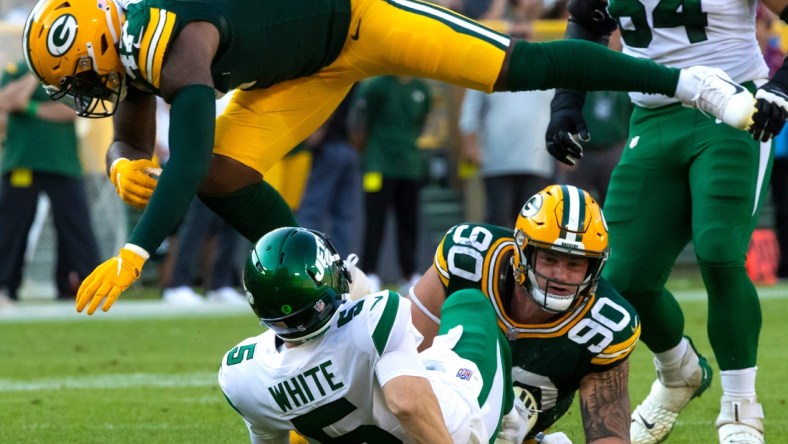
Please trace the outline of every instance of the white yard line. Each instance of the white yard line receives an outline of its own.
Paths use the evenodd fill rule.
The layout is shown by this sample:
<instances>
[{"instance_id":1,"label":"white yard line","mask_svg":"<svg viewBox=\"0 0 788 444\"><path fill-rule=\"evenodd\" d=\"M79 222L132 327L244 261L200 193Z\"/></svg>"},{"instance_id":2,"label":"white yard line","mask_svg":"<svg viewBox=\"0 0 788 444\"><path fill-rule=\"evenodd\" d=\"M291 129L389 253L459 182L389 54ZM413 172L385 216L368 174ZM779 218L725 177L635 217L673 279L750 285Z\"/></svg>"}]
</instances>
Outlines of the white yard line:
<instances>
[{"instance_id":1,"label":"white yard line","mask_svg":"<svg viewBox=\"0 0 788 444\"><path fill-rule=\"evenodd\" d=\"M7 392L53 391L71 389L79 390L84 389L92 390L99 389L125 389L139 387L177 388L182 387L204 387L217 385L217 372L200 372L198 373L164 374L146 374L142 373L130 374L95 374L82 377L77 376L65 377L40 378L31 380L0 379L0 393Z\"/></svg>"},{"instance_id":2,"label":"white yard line","mask_svg":"<svg viewBox=\"0 0 788 444\"><path fill-rule=\"evenodd\" d=\"M158 300L147 300L145 301L119 301L114 304L110 311L104 312L99 309L92 316L88 316L85 311L78 313L73 302L47 302L43 301L23 302L10 306L0 306L0 324L12 322L38 322L46 320L69 321L82 321L90 319L105 319L120 320L144 318L201 317L234 316L247 313L251 316L255 316L247 305L235 305L207 302L202 305L194 306L172 306Z\"/></svg>"}]
</instances>

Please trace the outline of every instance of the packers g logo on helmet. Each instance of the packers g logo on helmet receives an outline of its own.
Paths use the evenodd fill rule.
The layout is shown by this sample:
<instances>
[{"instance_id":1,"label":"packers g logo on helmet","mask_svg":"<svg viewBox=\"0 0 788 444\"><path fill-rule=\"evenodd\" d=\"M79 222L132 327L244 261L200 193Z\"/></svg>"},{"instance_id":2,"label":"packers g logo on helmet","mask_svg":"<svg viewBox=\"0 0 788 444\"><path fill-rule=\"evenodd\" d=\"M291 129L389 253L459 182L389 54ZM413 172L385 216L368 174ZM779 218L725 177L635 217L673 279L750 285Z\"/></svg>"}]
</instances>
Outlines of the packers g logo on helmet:
<instances>
[{"instance_id":1,"label":"packers g logo on helmet","mask_svg":"<svg viewBox=\"0 0 788 444\"><path fill-rule=\"evenodd\" d=\"M78 29L76 18L70 14L65 14L55 19L47 34L46 45L47 43L47 49L52 56L57 57L61 56L67 52L72 46L75 40Z\"/></svg>"},{"instance_id":2,"label":"packers g logo on helmet","mask_svg":"<svg viewBox=\"0 0 788 444\"><path fill-rule=\"evenodd\" d=\"M543 202L543 198L541 194L536 194L529 199L523 206L519 215L526 218L535 216L539 211L542 207Z\"/></svg>"}]
</instances>

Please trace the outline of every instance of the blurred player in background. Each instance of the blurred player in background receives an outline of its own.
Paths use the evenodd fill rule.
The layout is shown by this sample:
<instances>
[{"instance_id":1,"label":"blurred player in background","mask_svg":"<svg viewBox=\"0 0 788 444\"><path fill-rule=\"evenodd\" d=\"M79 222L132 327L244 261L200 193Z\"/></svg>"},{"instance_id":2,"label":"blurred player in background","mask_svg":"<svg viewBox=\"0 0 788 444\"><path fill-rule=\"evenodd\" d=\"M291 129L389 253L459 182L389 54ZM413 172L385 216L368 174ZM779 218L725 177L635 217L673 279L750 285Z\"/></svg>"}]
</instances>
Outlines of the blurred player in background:
<instances>
[{"instance_id":1,"label":"blurred player in background","mask_svg":"<svg viewBox=\"0 0 788 444\"><path fill-rule=\"evenodd\" d=\"M57 254L55 276L57 299L73 300L80 284L99 263L99 255L84 187L82 166L80 161L75 123L76 117L72 110L60 103L53 103L22 60L6 66L0 81L0 113L7 114L7 134L3 143L2 180L0 187L0 282L0 306L18 301L28 240L39 204L39 196L43 193L48 197L57 238Z\"/></svg>"}]
</instances>

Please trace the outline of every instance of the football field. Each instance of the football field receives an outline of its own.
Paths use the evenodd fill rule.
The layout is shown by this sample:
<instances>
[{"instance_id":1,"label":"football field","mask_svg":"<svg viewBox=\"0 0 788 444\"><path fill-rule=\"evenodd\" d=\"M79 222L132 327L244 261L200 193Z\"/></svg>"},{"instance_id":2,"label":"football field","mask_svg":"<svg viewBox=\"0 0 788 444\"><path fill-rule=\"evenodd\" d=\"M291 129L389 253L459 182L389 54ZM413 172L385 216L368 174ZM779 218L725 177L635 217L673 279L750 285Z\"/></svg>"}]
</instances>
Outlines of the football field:
<instances>
[{"instance_id":1,"label":"football field","mask_svg":"<svg viewBox=\"0 0 788 444\"><path fill-rule=\"evenodd\" d=\"M213 305L186 309L169 307L156 300L134 300L133 294L118 302L109 313L98 313L92 317L76 313L71 303L26 303L0 312L0 443L243 443L249 440L241 420L225 401L216 381L216 374L222 354L246 337L262 331L250 309ZM767 443L788 443L788 421L784 412L788 395L784 381L788 373L788 284L760 289L764 322L762 331L757 385L766 416ZM721 391L717 373L711 387L703 396L693 401L681 415L668 443L716 443L715 421ZM705 333L706 303L702 292L695 290L676 291L686 314L687 332L716 369L716 365ZM632 357L630 389L633 405L646 395L655 376L648 351L642 344ZM584 441L576 404L555 428L566 433L576 444ZM730 335L736 335L737 325L730 325Z\"/></svg>"}]
</instances>

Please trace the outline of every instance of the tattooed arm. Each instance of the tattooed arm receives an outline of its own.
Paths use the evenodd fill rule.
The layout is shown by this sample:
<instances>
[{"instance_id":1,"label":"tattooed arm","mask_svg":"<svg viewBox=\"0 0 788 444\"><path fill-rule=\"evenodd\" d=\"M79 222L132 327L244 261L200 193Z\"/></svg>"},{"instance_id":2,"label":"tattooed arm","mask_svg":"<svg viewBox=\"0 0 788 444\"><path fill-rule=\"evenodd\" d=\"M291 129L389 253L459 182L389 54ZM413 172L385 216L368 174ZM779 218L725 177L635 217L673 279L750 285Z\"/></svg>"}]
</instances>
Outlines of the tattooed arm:
<instances>
[{"instance_id":1,"label":"tattooed arm","mask_svg":"<svg viewBox=\"0 0 788 444\"><path fill-rule=\"evenodd\" d=\"M630 438L629 432L631 419L630 414L630 404L628 390L628 377L629 371L628 360L619 365L604 372L587 374L581 381L579 390L580 396L580 407L586 440L590 444L609 444L630 443Z\"/></svg>"}]
</instances>

